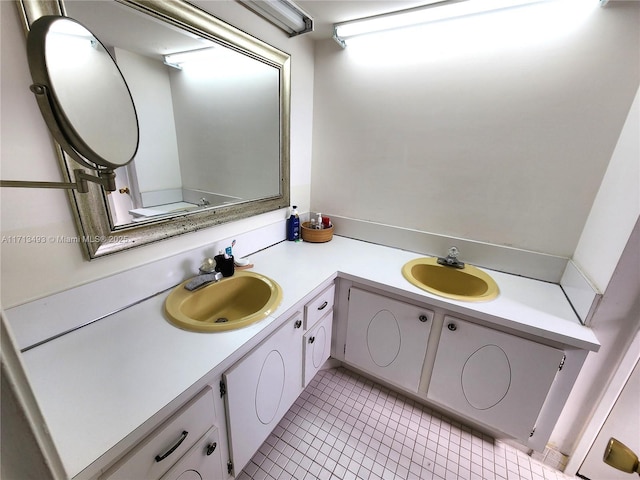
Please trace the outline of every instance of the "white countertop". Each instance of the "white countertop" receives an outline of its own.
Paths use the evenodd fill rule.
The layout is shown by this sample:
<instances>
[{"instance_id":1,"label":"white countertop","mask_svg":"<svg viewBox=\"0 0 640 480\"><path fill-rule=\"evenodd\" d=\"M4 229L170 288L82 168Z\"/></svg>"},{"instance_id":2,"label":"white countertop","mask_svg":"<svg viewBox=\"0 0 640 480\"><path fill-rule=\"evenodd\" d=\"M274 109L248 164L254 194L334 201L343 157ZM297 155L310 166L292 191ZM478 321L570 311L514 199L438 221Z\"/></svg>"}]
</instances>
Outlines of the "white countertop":
<instances>
[{"instance_id":1,"label":"white countertop","mask_svg":"<svg viewBox=\"0 0 640 480\"><path fill-rule=\"evenodd\" d=\"M181 330L168 323L163 312L164 294L158 295L85 327L23 353L23 358L30 381L68 474L75 476L190 387L217 368L220 373L247 352L259 338L275 328L275 319L288 311L321 284L339 276L440 307L581 349L598 350L599 344L592 331L582 326L559 286L493 271L489 272L498 284L501 292L497 299L484 303L465 303L434 296L410 284L401 274L401 265L421 255L374 244L334 236L331 242L324 244L283 242L250 256L255 271L270 277L280 284L284 293L282 303L271 317L243 329L221 333L196 333Z\"/></svg>"}]
</instances>

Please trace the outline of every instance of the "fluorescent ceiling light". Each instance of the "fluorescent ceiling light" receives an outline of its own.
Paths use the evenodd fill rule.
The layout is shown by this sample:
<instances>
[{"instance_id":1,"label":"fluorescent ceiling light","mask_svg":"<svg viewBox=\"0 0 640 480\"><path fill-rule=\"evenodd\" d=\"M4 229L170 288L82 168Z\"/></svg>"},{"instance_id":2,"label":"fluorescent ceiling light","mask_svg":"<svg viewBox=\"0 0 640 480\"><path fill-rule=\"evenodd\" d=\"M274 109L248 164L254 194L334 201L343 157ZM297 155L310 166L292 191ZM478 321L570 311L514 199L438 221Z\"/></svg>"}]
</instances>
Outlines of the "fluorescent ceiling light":
<instances>
[{"instance_id":1,"label":"fluorescent ceiling light","mask_svg":"<svg viewBox=\"0 0 640 480\"><path fill-rule=\"evenodd\" d=\"M344 48L348 39L357 36L394 29L407 27L465 16L472 15L539 2L543 0L467 0L457 1L433 0L428 3L419 7L340 23L334 25L334 39Z\"/></svg>"},{"instance_id":2,"label":"fluorescent ceiling light","mask_svg":"<svg viewBox=\"0 0 640 480\"><path fill-rule=\"evenodd\" d=\"M294 36L313 31L313 18L311 17L293 2L289 0L237 0L242 4L289 34L289 36Z\"/></svg>"},{"instance_id":3,"label":"fluorescent ceiling light","mask_svg":"<svg viewBox=\"0 0 640 480\"><path fill-rule=\"evenodd\" d=\"M169 66L179 69L183 69L181 65L187 62L207 60L211 58L215 51L215 47L209 47L200 49L175 53L166 55L164 55L164 63Z\"/></svg>"}]
</instances>

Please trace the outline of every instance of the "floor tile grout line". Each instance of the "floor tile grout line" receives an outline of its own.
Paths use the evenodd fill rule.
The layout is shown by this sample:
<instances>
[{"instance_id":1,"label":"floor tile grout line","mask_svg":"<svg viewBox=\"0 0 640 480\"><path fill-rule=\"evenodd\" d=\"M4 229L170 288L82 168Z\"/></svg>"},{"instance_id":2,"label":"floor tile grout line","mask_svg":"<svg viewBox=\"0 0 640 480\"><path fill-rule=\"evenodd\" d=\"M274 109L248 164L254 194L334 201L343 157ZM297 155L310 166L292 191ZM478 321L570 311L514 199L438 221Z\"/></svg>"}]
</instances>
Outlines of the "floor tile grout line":
<instances>
[{"instance_id":1,"label":"floor tile grout line","mask_svg":"<svg viewBox=\"0 0 640 480\"><path fill-rule=\"evenodd\" d=\"M449 419L417 402L342 367L319 372L238 477L238 480L347 480L366 479L467 480L471 478L503 480L521 479L532 480L561 480L570 478L502 442ZM324 409L329 399L332 404L331 408ZM273 453L277 445L284 450ZM388 418L381 413L390 411ZM418 426L411 429L412 421Z\"/></svg>"}]
</instances>

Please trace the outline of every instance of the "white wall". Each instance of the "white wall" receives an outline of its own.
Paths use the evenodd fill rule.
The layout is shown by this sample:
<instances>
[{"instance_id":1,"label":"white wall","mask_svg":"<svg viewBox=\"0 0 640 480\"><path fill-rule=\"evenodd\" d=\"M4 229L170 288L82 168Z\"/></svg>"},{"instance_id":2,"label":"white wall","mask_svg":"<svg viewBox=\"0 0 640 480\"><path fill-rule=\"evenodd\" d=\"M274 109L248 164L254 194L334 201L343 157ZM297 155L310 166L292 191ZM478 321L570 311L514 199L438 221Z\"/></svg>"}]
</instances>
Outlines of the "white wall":
<instances>
[{"instance_id":1,"label":"white wall","mask_svg":"<svg viewBox=\"0 0 640 480\"><path fill-rule=\"evenodd\" d=\"M141 193L159 190L182 189L178 147L169 73L166 66L159 60L154 59L118 48L116 48L116 58L118 65L127 81L136 107L139 125L139 147L134 161L139 187Z\"/></svg>"},{"instance_id":2,"label":"white wall","mask_svg":"<svg viewBox=\"0 0 640 480\"><path fill-rule=\"evenodd\" d=\"M628 241L599 306L592 319L591 327L601 344L601 349L596 353L588 356L550 440L564 453L572 453L591 417L609 385L610 380L614 375L622 358L627 351L636 333L640 328L640 243L640 218Z\"/></svg>"},{"instance_id":3,"label":"white wall","mask_svg":"<svg viewBox=\"0 0 640 480\"><path fill-rule=\"evenodd\" d=\"M604 423L580 469L580 474L590 478L606 478L610 480L628 480L629 474L615 469L601 461L611 437L613 437L620 441L634 452L640 452L640 435L638 435L638 426L640 426L640 410L637 405L640 398L640 364L637 359L640 354L640 345L636 343L636 365L615 402L615 406Z\"/></svg>"},{"instance_id":4,"label":"white wall","mask_svg":"<svg viewBox=\"0 0 640 480\"><path fill-rule=\"evenodd\" d=\"M605 291L625 245L640 214L640 88L637 92L609 165L574 254L573 260L592 281L600 291Z\"/></svg>"},{"instance_id":5,"label":"white wall","mask_svg":"<svg viewBox=\"0 0 640 480\"><path fill-rule=\"evenodd\" d=\"M383 42L353 43L343 51L330 39L316 45L312 208L326 213L567 257L572 256L636 90L640 76L640 47L637 33L640 28L640 5L636 2L613 2L601 9L596 1L560 0L505 12L433 24L403 43L390 33Z\"/></svg>"},{"instance_id":6,"label":"white wall","mask_svg":"<svg viewBox=\"0 0 640 480\"><path fill-rule=\"evenodd\" d=\"M603 346L600 353L590 356L550 441L562 452L571 453L624 348L630 332L637 327L637 261L633 255L623 269L614 270L638 216L638 130L634 104L627 126L623 128L640 82L640 4L636 2L610 2L607 8L598 8L598 2L568 1L542 3L540 17L525 8L494 25L489 15L434 27L426 38L413 39L415 48L385 43L350 45L343 51L330 40L316 45L312 209L331 214L567 257L574 256L590 278L598 279L603 292L616 271L616 281L606 293L592 323ZM568 11L550 11L563 5L571 7Z\"/></svg>"},{"instance_id":7,"label":"white wall","mask_svg":"<svg viewBox=\"0 0 640 480\"><path fill-rule=\"evenodd\" d=\"M628 113L627 119L576 249L574 260L603 293L602 299L591 321L590 325L602 345L597 354L592 354L588 357L552 436L552 441L564 452L572 452L588 420L595 409L640 325L640 88Z\"/></svg>"},{"instance_id":8,"label":"white wall","mask_svg":"<svg viewBox=\"0 0 640 480\"><path fill-rule=\"evenodd\" d=\"M279 160L280 156L279 91L279 71L275 67L261 63L235 52L218 47L213 50L218 54L205 63L185 64L182 70L171 69L171 78L183 183L184 188L227 195L244 199L271 197L280 190Z\"/></svg>"},{"instance_id":9,"label":"white wall","mask_svg":"<svg viewBox=\"0 0 640 480\"><path fill-rule=\"evenodd\" d=\"M64 191L2 188L0 192L0 232L5 241L0 246L1 278L1 303L5 309L20 304L140 265L266 225L282 220L287 213L283 210L192 233L89 262L85 260L80 245L47 240L52 236L76 237L77 233L69 204ZM2 63L1 80L2 95L1 114L1 179L59 181L61 176L50 138L29 87L31 81L27 65L25 39L14 2L0 2ZM198 1L199 6L228 22L293 55L292 78L291 184L292 200L305 212L309 207L313 81L313 44L306 36L289 39L285 33L267 23L236 2ZM23 240L10 241L26 237L45 238L45 243L27 243Z\"/></svg>"}]
</instances>

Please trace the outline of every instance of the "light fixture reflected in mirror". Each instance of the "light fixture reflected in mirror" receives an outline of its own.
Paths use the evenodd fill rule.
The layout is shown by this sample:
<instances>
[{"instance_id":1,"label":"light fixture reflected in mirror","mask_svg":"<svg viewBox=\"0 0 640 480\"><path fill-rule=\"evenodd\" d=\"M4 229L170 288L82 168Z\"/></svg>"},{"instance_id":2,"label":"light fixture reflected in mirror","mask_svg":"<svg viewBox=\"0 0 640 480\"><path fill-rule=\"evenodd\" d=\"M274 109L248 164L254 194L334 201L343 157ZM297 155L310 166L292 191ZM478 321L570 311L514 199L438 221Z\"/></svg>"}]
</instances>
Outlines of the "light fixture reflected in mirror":
<instances>
[{"instance_id":1,"label":"light fixture reflected in mirror","mask_svg":"<svg viewBox=\"0 0 640 480\"><path fill-rule=\"evenodd\" d=\"M621 442L614 438L610 438L604 453L603 461L610 466L626 473L638 473L640 476L640 463L638 457L634 452Z\"/></svg>"},{"instance_id":2,"label":"light fixture reflected in mirror","mask_svg":"<svg viewBox=\"0 0 640 480\"><path fill-rule=\"evenodd\" d=\"M215 53L215 47L208 47L206 48L175 53L164 55L164 64L180 70L182 69L182 64L187 62L196 61L203 61L210 60Z\"/></svg>"},{"instance_id":3,"label":"light fixture reflected in mirror","mask_svg":"<svg viewBox=\"0 0 640 480\"><path fill-rule=\"evenodd\" d=\"M32 23L27 40L27 56L33 83L29 88L34 94L43 117L51 133L62 149L78 164L97 172L97 176L91 175L81 169L74 169L75 182L1 181L0 186L6 187L75 189L82 193L88 193L88 182L98 183L107 191L115 191L115 169L131 162L137 152L139 136L137 115L129 89L117 65L105 47L86 27L71 18L51 15L41 17Z\"/></svg>"}]
</instances>

